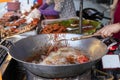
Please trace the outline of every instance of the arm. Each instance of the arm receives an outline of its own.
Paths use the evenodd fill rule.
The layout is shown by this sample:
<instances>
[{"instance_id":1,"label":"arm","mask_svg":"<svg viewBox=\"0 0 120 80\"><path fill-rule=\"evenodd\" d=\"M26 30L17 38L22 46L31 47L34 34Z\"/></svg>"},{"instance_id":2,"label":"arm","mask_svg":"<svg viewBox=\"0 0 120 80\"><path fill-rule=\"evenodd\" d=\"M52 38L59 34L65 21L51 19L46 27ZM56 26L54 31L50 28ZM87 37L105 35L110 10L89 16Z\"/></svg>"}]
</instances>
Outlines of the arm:
<instances>
[{"instance_id":1,"label":"arm","mask_svg":"<svg viewBox=\"0 0 120 80\"><path fill-rule=\"evenodd\" d=\"M116 6L118 2L118 0L113 0L113 4L111 5L111 9L115 9Z\"/></svg>"},{"instance_id":2,"label":"arm","mask_svg":"<svg viewBox=\"0 0 120 80\"><path fill-rule=\"evenodd\" d=\"M113 18L114 14L114 12L117 4L118 2L118 0L113 0L112 6L111 4L110 7L111 10L110 11L110 16L112 20L111 19L111 23L113 23L114 16Z\"/></svg>"},{"instance_id":3,"label":"arm","mask_svg":"<svg viewBox=\"0 0 120 80\"><path fill-rule=\"evenodd\" d=\"M120 30L120 23L118 23L114 24L108 25L97 31L95 34L99 34L103 37L106 37L111 36L115 33L119 32Z\"/></svg>"}]
</instances>

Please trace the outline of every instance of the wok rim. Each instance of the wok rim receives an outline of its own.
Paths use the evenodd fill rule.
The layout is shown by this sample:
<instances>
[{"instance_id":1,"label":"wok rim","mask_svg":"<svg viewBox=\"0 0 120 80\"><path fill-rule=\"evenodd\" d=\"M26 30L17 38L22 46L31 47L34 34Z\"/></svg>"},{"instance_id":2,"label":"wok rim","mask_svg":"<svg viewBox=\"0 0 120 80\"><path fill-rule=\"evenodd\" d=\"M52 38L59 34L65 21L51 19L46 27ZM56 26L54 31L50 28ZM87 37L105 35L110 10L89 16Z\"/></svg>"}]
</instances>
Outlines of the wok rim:
<instances>
[{"instance_id":1,"label":"wok rim","mask_svg":"<svg viewBox=\"0 0 120 80\"><path fill-rule=\"evenodd\" d=\"M103 43L104 46L106 46L106 50L105 54L100 57L99 59L91 60L87 62L83 63L79 64L81 63L75 64L69 64L55 65L43 65L38 63L38 64L30 62L29 62L22 60L18 59L14 57L10 54L10 50L8 54L15 60L22 63L27 64L34 65L39 66L37 65L48 67L55 67L68 66L80 65L85 64L92 62L94 62L100 59L108 52L107 45L106 45ZM33 38L37 36L44 35L54 35L52 34L41 34L39 35L35 35L24 38L14 43L15 44L25 39L33 37L31 38ZM85 35L83 34L79 34L65 33L58 33L63 35L66 34L79 35ZM99 39L93 38L95 39L101 41ZM11 47L13 47L12 45L10 48L11 51Z\"/></svg>"}]
</instances>

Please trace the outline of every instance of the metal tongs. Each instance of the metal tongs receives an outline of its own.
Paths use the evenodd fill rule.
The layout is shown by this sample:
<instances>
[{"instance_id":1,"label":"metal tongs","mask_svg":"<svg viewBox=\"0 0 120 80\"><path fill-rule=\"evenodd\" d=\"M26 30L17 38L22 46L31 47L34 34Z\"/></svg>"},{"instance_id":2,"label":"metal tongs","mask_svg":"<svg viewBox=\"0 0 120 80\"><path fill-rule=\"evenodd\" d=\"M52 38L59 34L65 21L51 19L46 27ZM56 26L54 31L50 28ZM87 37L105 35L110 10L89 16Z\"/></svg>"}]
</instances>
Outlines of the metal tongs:
<instances>
[{"instance_id":1,"label":"metal tongs","mask_svg":"<svg viewBox=\"0 0 120 80\"><path fill-rule=\"evenodd\" d=\"M84 39L85 39L97 36L100 36L100 34L93 34L91 35L84 35L79 37L75 37L68 39L62 39L58 41L70 40L73 41Z\"/></svg>"}]
</instances>

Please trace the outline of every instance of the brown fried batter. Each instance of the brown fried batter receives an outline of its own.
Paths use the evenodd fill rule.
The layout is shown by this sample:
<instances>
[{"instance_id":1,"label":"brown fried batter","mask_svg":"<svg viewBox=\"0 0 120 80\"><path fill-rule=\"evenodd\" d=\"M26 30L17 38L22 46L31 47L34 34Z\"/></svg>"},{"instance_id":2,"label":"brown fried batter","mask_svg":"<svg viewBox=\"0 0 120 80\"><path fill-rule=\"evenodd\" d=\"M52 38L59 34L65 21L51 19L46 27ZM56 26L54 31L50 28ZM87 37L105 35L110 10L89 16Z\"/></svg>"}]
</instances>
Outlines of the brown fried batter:
<instances>
[{"instance_id":1,"label":"brown fried batter","mask_svg":"<svg viewBox=\"0 0 120 80\"><path fill-rule=\"evenodd\" d=\"M46 25L43 29L41 33L43 34L56 33L63 33L67 30L66 29L64 26L60 26L62 25L55 23L57 24L52 24Z\"/></svg>"}]
</instances>

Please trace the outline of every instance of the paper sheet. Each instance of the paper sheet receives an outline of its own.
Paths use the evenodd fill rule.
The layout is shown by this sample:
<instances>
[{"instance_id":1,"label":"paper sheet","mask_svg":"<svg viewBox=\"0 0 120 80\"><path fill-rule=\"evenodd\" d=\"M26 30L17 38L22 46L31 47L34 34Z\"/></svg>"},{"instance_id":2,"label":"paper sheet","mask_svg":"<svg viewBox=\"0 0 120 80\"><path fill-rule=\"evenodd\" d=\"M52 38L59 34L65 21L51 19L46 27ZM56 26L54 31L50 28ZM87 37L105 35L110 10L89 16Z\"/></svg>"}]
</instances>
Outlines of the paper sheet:
<instances>
[{"instance_id":1,"label":"paper sheet","mask_svg":"<svg viewBox=\"0 0 120 80\"><path fill-rule=\"evenodd\" d=\"M106 55L102 57L102 62L104 70L105 69L109 69L120 68L120 62L119 55Z\"/></svg>"}]
</instances>

